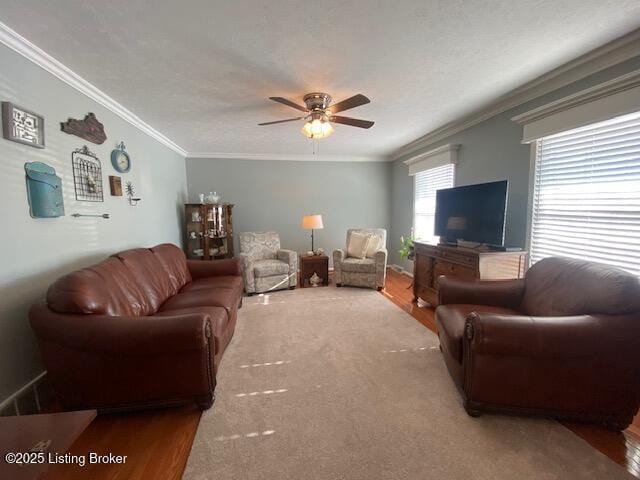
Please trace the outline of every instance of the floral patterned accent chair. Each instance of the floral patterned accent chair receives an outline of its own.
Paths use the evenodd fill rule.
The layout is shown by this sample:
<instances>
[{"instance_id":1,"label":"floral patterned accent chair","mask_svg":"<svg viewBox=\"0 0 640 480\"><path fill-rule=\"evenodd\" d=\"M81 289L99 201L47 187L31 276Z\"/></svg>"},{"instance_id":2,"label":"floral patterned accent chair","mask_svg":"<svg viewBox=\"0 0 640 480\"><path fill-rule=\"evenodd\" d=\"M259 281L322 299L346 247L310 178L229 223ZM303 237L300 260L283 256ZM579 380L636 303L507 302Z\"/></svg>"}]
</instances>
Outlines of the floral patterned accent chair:
<instances>
[{"instance_id":1,"label":"floral patterned accent chair","mask_svg":"<svg viewBox=\"0 0 640 480\"><path fill-rule=\"evenodd\" d=\"M280 239L277 232L245 232L239 234L240 256L243 263L243 275L245 291L250 296L255 293L261 293L284 289L294 289L297 283L297 268L298 257L296 252L280 248Z\"/></svg>"},{"instance_id":2,"label":"floral patterned accent chair","mask_svg":"<svg viewBox=\"0 0 640 480\"><path fill-rule=\"evenodd\" d=\"M372 229L348 229L347 234L347 249L336 249L333 254L334 277L336 286L340 287L344 285L373 288L381 291L385 285L387 260L386 239L387 233L385 229L374 228Z\"/></svg>"}]
</instances>

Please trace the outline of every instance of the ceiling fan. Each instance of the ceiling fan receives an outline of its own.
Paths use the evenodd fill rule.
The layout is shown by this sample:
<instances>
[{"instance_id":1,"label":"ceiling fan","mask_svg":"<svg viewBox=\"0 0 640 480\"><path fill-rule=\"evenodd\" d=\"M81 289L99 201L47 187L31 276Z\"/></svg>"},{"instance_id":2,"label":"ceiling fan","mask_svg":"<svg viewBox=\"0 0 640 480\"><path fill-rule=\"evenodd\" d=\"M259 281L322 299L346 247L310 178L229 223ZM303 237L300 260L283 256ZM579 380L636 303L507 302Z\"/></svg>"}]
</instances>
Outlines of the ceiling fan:
<instances>
[{"instance_id":1,"label":"ceiling fan","mask_svg":"<svg viewBox=\"0 0 640 480\"><path fill-rule=\"evenodd\" d=\"M357 94L342 101L331 105L332 99L331 95L319 92L306 94L303 98L305 106L299 105L283 97L268 97L274 101L289 106L305 113L305 115L299 117L257 124L261 126L278 124L305 119L307 120L301 132L309 138L314 139L324 138L330 135L333 131L332 122L367 129L373 126L374 122L370 121L335 115L336 113L370 103L370 100L365 96L361 94Z\"/></svg>"}]
</instances>

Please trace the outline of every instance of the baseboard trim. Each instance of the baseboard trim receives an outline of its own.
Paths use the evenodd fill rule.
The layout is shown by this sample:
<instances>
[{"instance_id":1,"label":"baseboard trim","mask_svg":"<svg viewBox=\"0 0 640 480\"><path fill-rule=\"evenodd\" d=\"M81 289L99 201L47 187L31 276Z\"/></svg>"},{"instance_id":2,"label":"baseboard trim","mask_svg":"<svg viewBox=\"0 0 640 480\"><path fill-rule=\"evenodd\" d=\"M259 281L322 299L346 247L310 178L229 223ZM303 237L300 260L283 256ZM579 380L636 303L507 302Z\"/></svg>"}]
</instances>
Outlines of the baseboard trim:
<instances>
[{"instance_id":1,"label":"baseboard trim","mask_svg":"<svg viewBox=\"0 0 640 480\"><path fill-rule=\"evenodd\" d=\"M413 273L408 271L401 266L397 264L391 264L387 267L391 268L399 273L400 273L409 277L413 278Z\"/></svg>"},{"instance_id":2,"label":"baseboard trim","mask_svg":"<svg viewBox=\"0 0 640 480\"><path fill-rule=\"evenodd\" d=\"M0 404L0 415L5 415L5 413L11 406L15 415L20 415L36 413L42 411L43 407L38 389L46 377L47 372L43 371L6 398ZM35 407L35 412L33 408L21 408L21 404L31 405Z\"/></svg>"}]
</instances>

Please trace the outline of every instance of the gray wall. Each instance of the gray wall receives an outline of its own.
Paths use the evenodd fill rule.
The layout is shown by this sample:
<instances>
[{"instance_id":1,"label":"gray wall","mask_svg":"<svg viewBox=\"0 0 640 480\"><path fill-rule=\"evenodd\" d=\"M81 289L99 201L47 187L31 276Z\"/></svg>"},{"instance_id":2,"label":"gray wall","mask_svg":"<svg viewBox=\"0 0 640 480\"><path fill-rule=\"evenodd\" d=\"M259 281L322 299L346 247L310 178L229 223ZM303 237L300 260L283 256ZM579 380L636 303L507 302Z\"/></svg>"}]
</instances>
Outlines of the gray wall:
<instances>
[{"instance_id":1,"label":"gray wall","mask_svg":"<svg viewBox=\"0 0 640 480\"><path fill-rule=\"evenodd\" d=\"M315 246L324 248L327 253L336 248L344 248L346 229L356 227L379 227L389 229L391 197L390 192L390 164L378 162L327 162L218 159L197 159L187 158L187 180L190 200L196 202L199 194L215 191L222 195L222 200L234 204L234 232L270 230L279 232L283 248L304 252L310 249L310 231L300 229L302 216L311 213L322 213L325 228L315 232Z\"/></svg>"},{"instance_id":2,"label":"gray wall","mask_svg":"<svg viewBox=\"0 0 640 480\"><path fill-rule=\"evenodd\" d=\"M429 146L421 151L428 151L444 144L460 144L459 163L456 168L456 185L465 185L505 179L509 180L509 193L505 237L505 245L522 247L526 245L530 166L530 146L521 144L522 128L510 119L515 115L613 78L633 70L640 68L640 55L625 62L592 75L577 82L535 99L496 116ZM394 162L392 169L391 241L397 243L400 236L409 234L412 225L413 195L413 178L408 175L408 167L401 162L408 157L403 157ZM411 271L413 262L401 261L396 248L390 247L390 263L399 264Z\"/></svg>"},{"instance_id":3,"label":"gray wall","mask_svg":"<svg viewBox=\"0 0 640 480\"><path fill-rule=\"evenodd\" d=\"M27 320L27 310L33 302L44 296L47 288L55 278L76 268L89 264L121 249L167 242L181 243L181 205L186 198L185 162L183 157L175 153L16 53L4 46L0 46L0 100L10 101L45 117L46 147L43 151L0 138L0 164L2 184L0 191L0 217L2 221L0 287L0 401L41 372L42 368L35 340ZM62 178L66 216L55 219L32 219L29 215L24 176L24 162L41 161L53 166ZM105 203L79 202L75 200L70 152L87 144L101 161L105 186ZM123 181L132 181L143 200L137 207L129 206L124 197L109 196L108 175L117 174L110 164L110 152L120 140L125 142L132 159L132 170L122 176ZM104 125L108 138L104 144L96 145L60 131L60 123L69 117L81 118L93 111ZM110 219L71 218L74 212L91 213L111 213Z\"/></svg>"}]
</instances>

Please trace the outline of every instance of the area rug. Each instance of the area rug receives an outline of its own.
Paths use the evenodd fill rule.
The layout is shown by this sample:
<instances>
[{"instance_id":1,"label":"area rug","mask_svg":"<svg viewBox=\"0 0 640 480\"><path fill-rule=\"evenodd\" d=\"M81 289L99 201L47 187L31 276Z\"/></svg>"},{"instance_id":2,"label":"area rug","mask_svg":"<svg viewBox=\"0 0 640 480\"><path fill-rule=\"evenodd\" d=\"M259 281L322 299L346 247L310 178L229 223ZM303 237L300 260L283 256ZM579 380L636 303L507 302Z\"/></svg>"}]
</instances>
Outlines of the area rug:
<instances>
[{"instance_id":1,"label":"area rug","mask_svg":"<svg viewBox=\"0 0 640 480\"><path fill-rule=\"evenodd\" d=\"M493 415L471 418L463 410L461 400L444 365L436 336L383 296L373 290L327 287L318 287L246 298L240 313L236 333L221 363L214 407L203 414L184 475L184 479L253 480L334 480L462 479L493 480L510 479L626 479L634 477L555 421Z\"/></svg>"}]
</instances>

